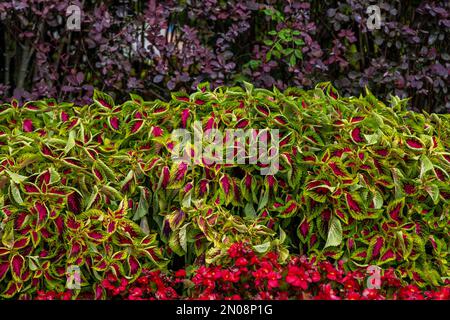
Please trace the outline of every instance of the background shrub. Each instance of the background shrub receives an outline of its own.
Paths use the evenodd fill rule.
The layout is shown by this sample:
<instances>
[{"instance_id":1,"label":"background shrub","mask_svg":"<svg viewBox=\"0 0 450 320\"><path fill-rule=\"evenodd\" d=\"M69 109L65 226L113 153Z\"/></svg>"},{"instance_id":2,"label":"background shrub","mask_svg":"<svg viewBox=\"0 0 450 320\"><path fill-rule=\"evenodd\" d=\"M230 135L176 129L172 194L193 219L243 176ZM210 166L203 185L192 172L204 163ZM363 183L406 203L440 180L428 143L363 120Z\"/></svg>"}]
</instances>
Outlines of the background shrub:
<instances>
[{"instance_id":1,"label":"background shrub","mask_svg":"<svg viewBox=\"0 0 450 320\"><path fill-rule=\"evenodd\" d=\"M411 98L410 108L444 113L450 111L449 74L450 58L449 54L450 6L449 1L392 1L381 3L382 25L381 30L367 31L367 5L374 4L367 0L345 1L253 1L241 0L225 1L217 0L155 1L73 1L7 0L0 3L0 81L0 96L35 100L42 97L53 97L59 100L90 104L94 86L123 100L123 92L135 91L148 99L169 98L171 90L193 90L201 81L208 81L215 85L231 85L240 80L250 81L259 87L284 89L291 86L309 89L321 81L331 81L345 95L358 95L367 84L378 97L386 97L391 94ZM83 10L81 31L67 31L65 13L69 4L79 5Z\"/></svg>"}]
</instances>

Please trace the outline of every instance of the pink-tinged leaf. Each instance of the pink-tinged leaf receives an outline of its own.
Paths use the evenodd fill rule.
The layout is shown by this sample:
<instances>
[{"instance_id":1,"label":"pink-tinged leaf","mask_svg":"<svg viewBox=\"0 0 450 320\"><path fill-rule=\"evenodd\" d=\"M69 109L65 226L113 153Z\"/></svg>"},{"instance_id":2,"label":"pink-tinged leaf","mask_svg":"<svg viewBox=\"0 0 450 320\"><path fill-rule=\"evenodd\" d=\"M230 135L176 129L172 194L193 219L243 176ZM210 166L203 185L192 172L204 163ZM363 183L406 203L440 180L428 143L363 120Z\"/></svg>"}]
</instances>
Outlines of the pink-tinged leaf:
<instances>
[{"instance_id":1,"label":"pink-tinged leaf","mask_svg":"<svg viewBox=\"0 0 450 320\"><path fill-rule=\"evenodd\" d=\"M99 231L90 231L92 232L87 232L87 236L91 239L98 241L105 241L107 237L105 234Z\"/></svg>"},{"instance_id":2,"label":"pink-tinged leaf","mask_svg":"<svg viewBox=\"0 0 450 320\"><path fill-rule=\"evenodd\" d=\"M275 122L276 122L281 125L286 125L287 123L287 121L285 117L281 116L275 116L274 118Z\"/></svg>"},{"instance_id":3,"label":"pink-tinged leaf","mask_svg":"<svg viewBox=\"0 0 450 320\"><path fill-rule=\"evenodd\" d=\"M130 255L128 258L128 263L129 267L130 275L136 275L139 270L140 266L139 262L135 257Z\"/></svg>"},{"instance_id":4,"label":"pink-tinged leaf","mask_svg":"<svg viewBox=\"0 0 450 320\"><path fill-rule=\"evenodd\" d=\"M68 217L67 220L67 227L73 230L77 230L81 225L80 223L76 221L73 217Z\"/></svg>"},{"instance_id":5,"label":"pink-tinged leaf","mask_svg":"<svg viewBox=\"0 0 450 320\"><path fill-rule=\"evenodd\" d=\"M4 298L8 299L13 297L20 289L22 285L23 284L18 283L15 281L10 281L7 286L5 290L1 295Z\"/></svg>"},{"instance_id":6,"label":"pink-tinged leaf","mask_svg":"<svg viewBox=\"0 0 450 320\"><path fill-rule=\"evenodd\" d=\"M110 234L114 233L116 230L117 223L116 221L112 221L108 224L107 228L107 232Z\"/></svg>"},{"instance_id":7,"label":"pink-tinged leaf","mask_svg":"<svg viewBox=\"0 0 450 320\"><path fill-rule=\"evenodd\" d=\"M25 107L29 110L32 111L37 111L41 109L35 105L31 103L27 103Z\"/></svg>"},{"instance_id":8,"label":"pink-tinged leaf","mask_svg":"<svg viewBox=\"0 0 450 320\"><path fill-rule=\"evenodd\" d=\"M70 211L76 214L82 213L81 212L81 201L80 196L75 192L71 192L67 197L67 204Z\"/></svg>"},{"instance_id":9,"label":"pink-tinged leaf","mask_svg":"<svg viewBox=\"0 0 450 320\"><path fill-rule=\"evenodd\" d=\"M342 211L338 209L335 209L335 213L338 218L342 220L345 224L348 224L348 218L347 214Z\"/></svg>"},{"instance_id":10,"label":"pink-tinged leaf","mask_svg":"<svg viewBox=\"0 0 450 320\"><path fill-rule=\"evenodd\" d=\"M69 251L71 257L75 257L81 252L81 248L82 248L80 244L77 242L75 242L71 247Z\"/></svg>"},{"instance_id":11,"label":"pink-tinged leaf","mask_svg":"<svg viewBox=\"0 0 450 320\"><path fill-rule=\"evenodd\" d=\"M96 284L95 286L94 284L95 291L94 289L95 293L95 300L101 300L103 296L104 291L102 286Z\"/></svg>"},{"instance_id":12,"label":"pink-tinged leaf","mask_svg":"<svg viewBox=\"0 0 450 320\"><path fill-rule=\"evenodd\" d=\"M305 238L307 235L309 231L310 226L308 222L307 221L306 219L303 223L301 223L299 230L303 238Z\"/></svg>"},{"instance_id":13,"label":"pink-tinged leaf","mask_svg":"<svg viewBox=\"0 0 450 320\"><path fill-rule=\"evenodd\" d=\"M161 127L156 126L154 127L152 127L152 132L151 132L153 137L159 137L163 135L163 129L159 128Z\"/></svg>"},{"instance_id":14,"label":"pink-tinged leaf","mask_svg":"<svg viewBox=\"0 0 450 320\"><path fill-rule=\"evenodd\" d=\"M119 121L118 117L115 116L109 119L109 124L112 129L117 130L119 129Z\"/></svg>"},{"instance_id":15,"label":"pink-tinged leaf","mask_svg":"<svg viewBox=\"0 0 450 320\"><path fill-rule=\"evenodd\" d=\"M83 163L77 159L73 158L65 158L61 160L71 167L78 169L83 168Z\"/></svg>"},{"instance_id":16,"label":"pink-tinged leaf","mask_svg":"<svg viewBox=\"0 0 450 320\"><path fill-rule=\"evenodd\" d=\"M437 178L442 181L446 181L446 176L443 170L442 170L438 168L434 168L434 172L435 172Z\"/></svg>"},{"instance_id":17,"label":"pink-tinged leaf","mask_svg":"<svg viewBox=\"0 0 450 320\"><path fill-rule=\"evenodd\" d=\"M372 257L377 257L379 254L384 243L384 239L382 237L378 237L374 245L372 253Z\"/></svg>"},{"instance_id":18,"label":"pink-tinged leaf","mask_svg":"<svg viewBox=\"0 0 450 320\"><path fill-rule=\"evenodd\" d=\"M41 151L43 155L55 158L55 156L48 146L44 145L41 147Z\"/></svg>"},{"instance_id":19,"label":"pink-tinged leaf","mask_svg":"<svg viewBox=\"0 0 450 320\"><path fill-rule=\"evenodd\" d=\"M207 193L208 187L208 180L204 179L202 179L199 184L200 184L200 191L200 195L203 195Z\"/></svg>"},{"instance_id":20,"label":"pink-tinged leaf","mask_svg":"<svg viewBox=\"0 0 450 320\"><path fill-rule=\"evenodd\" d=\"M185 176L188 168L188 164L184 162L181 162L179 165L177 172L175 176L175 180L178 181L182 180Z\"/></svg>"},{"instance_id":21,"label":"pink-tinged leaf","mask_svg":"<svg viewBox=\"0 0 450 320\"><path fill-rule=\"evenodd\" d=\"M353 151L348 147L346 147L341 149L335 150L332 154L332 156L336 157L341 158L344 153L350 153Z\"/></svg>"},{"instance_id":22,"label":"pink-tinged leaf","mask_svg":"<svg viewBox=\"0 0 450 320\"><path fill-rule=\"evenodd\" d=\"M259 105L260 106L256 106L256 108L257 112L264 116L265 117L267 117L270 113L270 112L269 108L265 106Z\"/></svg>"},{"instance_id":23,"label":"pink-tinged leaf","mask_svg":"<svg viewBox=\"0 0 450 320\"><path fill-rule=\"evenodd\" d=\"M303 161L308 162L316 162L317 160L315 156L313 155L309 156L305 156L303 157Z\"/></svg>"},{"instance_id":24,"label":"pink-tinged leaf","mask_svg":"<svg viewBox=\"0 0 450 320\"><path fill-rule=\"evenodd\" d=\"M391 219L392 219L398 222L401 222L401 220L400 216L402 212L404 205L404 198L401 198L403 199L393 201L393 202L388 205L387 211Z\"/></svg>"},{"instance_id":25,"label":"pink-tinged leaf","mask_svg":"<svg viewBox=\"0 0 450 320\"><path fill-rule=\"evenodd\" d=\"M351 132L351 136L354 142L359 143L364 142L364 140L361 135L361 129L359 128L354 128Z\"/></svg>"},{"instance_id":26,"label":"pink-tinged leaf","mask_svg":"<svg viewBox=\"0 0 450 320\"><path fill-rule=\"evenodd\" d=\"M17 279L21 279L22 273L24 268L25 260L21 255L17 254L13 256L11 260L11 269L13 276Z\"/></svg>"},{"instance_id":27,"label":"pink-tinged leaf","mask_svg":"<svg viewBox=\"0 0 450 320\"><path fill-rule=\"evenodd\" d=\"M238 128L244 128L248 126L249 122L247 119L243 119L241 120L237 123L235 127Z\"/></svg>"},{"instance_id":28,"label":"pink-tinged leaf","mask_svg":"<svg viewBox=\"0 0 450 320\"><path fill-rule=\"evenodd\" d=\"M32 231L31 234L31 238L33 245L34 249L38 245L40 241L40 237L39 233L35 232L37 231Z\"/></svg>"},{"instance_id":29,"label":"pink-tinged leaf","mask_svg":"<svg viewBox=\"0 0 450 320\"><path fill-rule=\"evenodd\" d=\"M421 141L417 139L409 138L410 139L406 139L406 145L410 148L415 150L419 150L423 148L423 145Z\"/></svg>"},{"instance_id":30,"label":"pink-tinged leaf","mask_svg":"<svg viewBox=\"0 0 450 320\"><path fill-rule=\"evenodd\" d=\"M21 249L27 246L30 240L30 238L28 237L24 237L19 239L14 242L13 248L17 250L20 249ZM0 249L0 256L1 254L1 247Z\"/></svg>"},{"instance_id":31,"label":"pink-tinged leaf","mask_svg":"<svg viewBox=\"0 0 450 320\"><path fill-rule=\"evenodd\" d=\"M186 108L182 110L181 118L182 124L182 128L186 128L187 124L187 121L190 115L190 110L187 108Z\"/></svg>"},{"instance_id":32,"label":"pink-tinged leaf","mask_svg":"<svg viewBox=\"0 0 450 320\"><path fill-rule=\"evenodd\" d=\"M416 192L416 188L413 185L409 184L405 184L404 186L404 190L406 194L410 195L415 193Z\"/></svg>"},{"instance_id":33,"label":"pink-tinged leaf","mask_svg":"<svg viewBox=\"0 0 450 320\"><path fill-rule=\"evenodd\" d=\"M99 181L103 181L104 178L101 172L97 169L94 168L92 169L95 176Z\"/></svg>"},{"instance_id":34,"label":"pink-tinged leaf","mask_svg":"<svg viewBox=\"0 0 450 320\"><path fill-rule=\"evenodd\" d=\"M298 206L296 202L294 201L289 201L283 208L280 214L279 213L279 217L286 218L292 217L296 212L298 208Z\"/></svg>"},{"instance_id":35,"label":"pink-tinged leaf","mask_svg":"<svg viewBox=\"0 0 450 320\"><path fill-rule=\"evenodd\" d=\"M382 256L380 260L383 262L386 262L388 260L392 260L395 256L393 251L391 250L393 249L388 249Z\"/></svg>"},{"instance_id":36,"label":"pink-tinged leaf","mask_svg":"<svg viewBox=\"0 0 450 320\"><path fill-rule=\"evenodd\" d=\"M226 196L229 192L230 188L230 183L229 179L225 174L220 180L220 182L222 189L225 192Z\"/></svg>"},{"instance_id":37,"label":"pink-tinged leaf","mask_svg":"<svg viewBox=\"0 0 450 320\"><path fill-rule=\"evenodd\" d=\"M433 148L437 148L438 147L438 143L436 137L433 136L432 139L433 144Z\"/></svg>"},{"instance_id":38,"label":"pink-tinged leaf","mask_svg":"<svg viewBox=\"0 0 450 320\"><path fill-rule=\"evenodd\" d=\"M162 172L162 187L165 189L167 187L170 180L170 171L168 167L166 166L164 166Z\"/></svg>"},{"instance_id":39,"label":"pink-tinged leaf","mask_svg":"<svg viewBox=\"0 0 450 320\"><path fill-rule=\"evenodd\" d=\"M177 100L185 102L189 102L190 101L189 97L176 97Z\"/></svg>"},{"instance_id":40,"label":"pink-tinged leaf","mask_svg":"<svg viewBox=\"0 0 450 320\"><path fill-rule=\"evenodd\" d=\"M25 219L27 218L28 214L29 213L21 212L17 214L15 221L15 228L19 230L23 228L24 226Z\"/></svg>"},{"instance_id":41,"label":"pink-tinged leaf","mask_svg":"<svg viewBox=\"0 0 450 320\"><path fill-rule=\"evenodd\" d=\"M446 154L443 154L443 158L446 159L444 160L450 164L450 155Z\"/></svg>"},{"instance_id":42,"label":"pink-tinged leaf","mask_svg":"<svg viewBox=\"0 0 450 320\"><path fill-rule=\"evenodd\" d=\"M113 260L124 260L127 256L126 252L122 251L120 251L115 253L114 253L112 257L110 258Z\"/></svg>"},{"instance_id":43,"label":"pink-tinged leaf","mask_svg":"<svg viewBox=\"0 0 450 320\"><path fill-rule=\"evenodd\" d=\"M342 168L335 162L330 162L328 165L336 176L343 177L347 176L346 175L346 174Z\"/></svg>"},{"instance_id":44,"label":"pink-tinged leaf","mask_svg":"<svg viewBox=\"0 0 450 320\"><path fill-rule=\"evenodd\" d=\"M355 201L350 193L346 193L346 201L349 209L358 213L362 212L361 211L361 209L357 202Z\"/></svg>"},{"instance_id":45,"label":"pink-tinged leaf","mask_svg":"<svg viewBox=\"0 0 450 320\"><path fill-rule=\"evenodd\" d=\"M32 132L34 130L33 125L33 123L31 119L26 119L23 121L22 130L25 132Z\"/></svg>"},{"instance_id":46,"label":"pink-tinged leaf","mask_svg":"<svg viewBox=\"0 0 450 320\"><path fill-rule=\"evenodd\" d=\"M352 117L351 119L351 123L356 123L360 122L366 118L361 116L355 116L357 117Z\"/></svg>"},{"instance_id":47,"label":"pink-tinged leaf","mask_svg":"<svg viewBox=\"0 0 450 320\"><path fill-rule=\"evenodd\" d=\"M10 249L4 247L0 247L0 256L9 255L11 251Z\"/></svg>"},{"instance_id":48,"label":"pink-tinged leaf","mask_svg":"<svg viewBox=\"0 0 450 320\"><path fill-rule=\"evenodd\" d=\"M31 184L25 184L23 185L26 192L27 193L40 193L40 191L35 185Z\"/></svg>"},{"instance_id":49,"label":"pink-tinged leaf","mask_svg":"<svg viewBox=\"0 0 450 320\"><path fill-rule=\"evenodd\" d=\"M106 269L108 266L107 262L104 260L102 260L95 264L95 266L93 268L98 271L102 271Z\"/></svg>"},{"instance_id":50,"label":"pink-tinged leaf","mask_svg":"<svg viewBox=\"0 0 450 320\"><path fill-rule=\"evenodd\" d=\"M73 128L80 123L80 119L78 118L76 118L72 120L69 125L67 129L68 130L72 129Z\"/></svg>"},{"instance_id":51,"label":"pink-tinged leaf","mask_svg":"<svg viewBox=\"0 0 450 320\"><path fill-rule=\"evenodd\" d=\"M383 157L385 157L389 154L389 150L385 149L379 149L375 151L377 154Z\"/></svg>"},{"instance_id":52,"label":"pink-tinged leaf","mask_svg":"<svg viewBox=\"0 0 450 320\"><path fill-rule=\"evenodd\" d=\"M212 115L208 120L205 126L205 131L210 130L214 127L215 121L214 115Z\"/></svg>"},{"instance_id":53,"label":"pink-tinged leaf","mask_svg":"<svg viewBox=\"0 0 450 320\"><path fill-rule=\"evenodd\" d=\"M144 122L143 120L136 120L138 121L134 121L131 128L131 133L133 133L133 134L138 132L143 126Z\"/></svg>"},{"instance_id":54,"label":"pink-tinged leaf","mask_svg":"<svg viewBox=\"0 0 450 320\"><path fill-rule=\"evenodd\" d=\"M1 282L6 275L6 274L9 270L10 266L8 261L2 261L4 262L0 262L0 280Z\"/></svg>"},{"instance_id":55,"label":"pink-tinged leaf","mask_svg":"<svg viewBox=\"0 0 450 320\"><path fill-rule=\"evenodd\" d=\"M65 122L69 120L69 116L66 112L62 111L60 114L60 120L61 122Z\"/></svg>"},{"instance_id":56,"label":"pink-tinged leaf","mask_svg":"<svg viewBox=\"0 0 450 320\"><path fill-rule=\"evenodd\" d=\"M152 115L159 115L157 116L164 114L168 111L168 108L163 106L159 106L154 109L152 113L154 114Z\"/></svg>"},{"instance_id":57,"label":"pink-tinged leaf","mask_svg":"<svg viewBox=\"0 0 450 320\"><path fill-rule=\"evenodd\" d=\"M112 107L111 105L104 100L102 99L98 99L97 101L104 107L111 109Z\"/></svg>"},{"instance_id":58,"label":"pink-tinged leaf","mask_svg":"<svg viewBox=\"0 0 450 320\"><path fill-rule=\"evenodd\" d=\"M38 226L42 226L48 218L49 214L47 207L42 203L41 202L37 202L34 207L36 210L38 214L37 224Z\"/></svg>"}]
</instances>

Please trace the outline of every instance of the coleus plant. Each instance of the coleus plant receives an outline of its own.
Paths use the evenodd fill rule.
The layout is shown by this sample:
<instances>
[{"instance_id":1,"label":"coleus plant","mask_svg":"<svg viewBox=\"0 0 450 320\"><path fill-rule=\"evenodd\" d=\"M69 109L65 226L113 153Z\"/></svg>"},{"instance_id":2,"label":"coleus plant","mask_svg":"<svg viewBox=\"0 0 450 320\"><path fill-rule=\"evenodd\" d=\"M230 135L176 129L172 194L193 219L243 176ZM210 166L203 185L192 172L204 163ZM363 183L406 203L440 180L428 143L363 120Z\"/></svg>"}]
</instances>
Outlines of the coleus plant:
<instances>
[{"instance_id":1,"label":"coleus plant","mask_svg":"<svg viewBox=\"0 0 450 320\"><path fill-rule=\"evenodd\" d=\"M304 91L292 88L285 91L258 89L247 83L242 87L221 87L214 90L205 82L191 95L181 92L173 93L171 101L146 101L131 93L131 100L118 105L106 94L95 91L93 104L81 106L49 100L31 101L21 105L15 100L0 107L0 178L2 223L1 276L5 279L0 286L5 297L34 289L33 282L45 281L42 286L65 285L57 278L67 266L74 264L82 267L84 285L113 270L133 279L143 264L162 269L197 262L211 263L221 260L232 243L246 240L260 253L277 250L281 261L287 260L290 252L313 253L321 259L343 259L348 269L371 265L394 266L401 277L413 279L420 285L440 285L448 275L449 206L450 186L449 118L445 116L414 113L406 110L407 101L392 98L390 107L379 101L368 90L365 97L342 98L329 83L321 83L314 90ZM280 134L278 173L262 176L260 172L265 163L218 164L175 162L172 157L177 144L170 133L179 128L192 132L211 128L278 129ZM188 154L195 157L195 150L188 144ZM57 268L60 274L45 273Z\"/></svg>"}]
</instances>

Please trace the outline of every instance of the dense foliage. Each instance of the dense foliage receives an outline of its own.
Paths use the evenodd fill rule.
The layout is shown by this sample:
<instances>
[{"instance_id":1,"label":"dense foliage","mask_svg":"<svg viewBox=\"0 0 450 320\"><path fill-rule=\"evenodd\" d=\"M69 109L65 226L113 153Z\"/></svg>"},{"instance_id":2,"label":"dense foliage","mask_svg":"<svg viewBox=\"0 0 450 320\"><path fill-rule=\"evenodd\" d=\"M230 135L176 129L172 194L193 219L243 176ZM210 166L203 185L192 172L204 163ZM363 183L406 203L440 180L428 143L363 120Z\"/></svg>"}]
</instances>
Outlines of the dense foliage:
<instances>
[{"instance_id":1,"label":"dense foliage","mask_svg":"<svg viewBox=\"0 0 450 320\"><path fill-rule=\"evenodd\" d=\"M173 93L170 101L145 101L133 93L130 100L118 105L109 95L96 91L90 105L57 102L51 99L21 103L15 100L0 106L0 204L1 208L0 291L3 297L13 297L17 292L34 295L38 290L62 292L66 283L64 275L72 264L78 266L82 273L82 286L97 297L102 296L104 280L111 276L132 282L140 275L141 269L169 271L191 266L219 265L228 259L229 249L235 242L246 242L259 256L275 250L278 254L276 260L283 266L291 260L290 254L304 254L318 261L341 262L340 267L351 273L373 264L384 269L394 268L400 281L411 282L423 289L441 287L449 276L450 116L406 111L407 101L393 98L389 107L368 92L365 97L342 98L327 82L309 91L291 88L285 91L258 89L247 83L242 87L222 87L212 90L206 82L190 95L181 92ZM200 132L211 128L278 129L280 133L279 153L279 171L273 175L261 175L260 170L266 164L217 164L176 162L171 158L178 145L170 133L179 128ZM197 151L189 144L184 151L193 158Z\"/></svg>"},{"instance_id":2,"label":"dense foliage","mask_svg":"<svg viewBox=\"0 0 450 320\"><path fill-rule=\"evenodd\" d=\"M94 86L124 99L123 92L135 91L147 99L170 98L170 91L183 89L189 92L201 82L208 81L215 85L232 85L239 80L245 80L270 90L274 85L282 91L290 86L309 88L320 81L331 81L344 95L358 95L367 84L377 96L385 98L390 94L412 97L410 106L414 109L445 113L450 111L449 75L450 59L449 53L450 5L449 1L386 1L379 4L382 18L381 29L369 30L367 7L375 3L367 0L253 1L241 0L115 1L8 0L0 2L0 57L0 99L11 96L26 100L48 97L90 104ZM66 30L66 9L71 4L79 6L82 10L80 31Z\"/></svg>"}]
</instances>

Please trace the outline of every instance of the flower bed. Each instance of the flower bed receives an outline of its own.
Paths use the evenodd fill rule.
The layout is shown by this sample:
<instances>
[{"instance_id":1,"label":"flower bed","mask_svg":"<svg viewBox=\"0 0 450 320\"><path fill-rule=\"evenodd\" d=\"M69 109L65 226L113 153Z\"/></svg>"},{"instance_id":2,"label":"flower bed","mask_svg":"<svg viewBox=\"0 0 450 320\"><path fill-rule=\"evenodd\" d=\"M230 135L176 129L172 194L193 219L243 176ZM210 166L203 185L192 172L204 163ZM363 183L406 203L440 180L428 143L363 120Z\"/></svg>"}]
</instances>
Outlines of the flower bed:
<instances>
[{"instance_id":1,"label":"flower bed","mask_svg":"<svg viewBox=\"0 0 450 320\"><path fill-rule=\"evenodd\" d=\"M393 98L389 108L368 92L365 97L342 98L329 84L321 84L309 91L290 89L283 92L258 89L247 83L243 87L211 89L203 83L194 94L174 93L170 101L143 101L139 96L131 95L131 100L117 106L107 94L95 92L93 105L80 106L48 100L3 104L0 109L0 182L1 198L0 293L3 298L84 298L223 298L274 299L343 298L448 298L448 276L450 134L449 117L416 113L405 110L407 101ZM259 137L265 128L279 130L276 171L269 175L260 173L269 165L261 161L253 163L188 163L199 154L194 144L186 144L183 150L188 157L181 161L172 159L179 143L171 133L183 128L192 133L214 129L224 131L231 128L250 130ZM382 268L381 290L367 289L365 276L369 267ZM67 293L67 274L70 269L78 271L80 288Z\"/></svg>"},{"instance_id":2,"label":"flower bed","mask_svg":"<svg viewBox=\"0 0 450 320\"><path fill-rule=\"evenodd\" d=\"M379 300L390 299L413 300L450 300L450 286L443 287L434 291L421 289L417 285L402 283L393 268L386 270L380 279L379 288L367 288L366 282L371 280L365 269L350 271L345 271L343 267L344 262L340 260L336 266L327 261L317 261L315 257L311 258L304 256L291 257L287 264L280 266L278 253L270 252L261 258L250 248L242 243L236 243L230 247L225 265L202 266L188 271L184 269L168 274L157 271L144 270L137 280L131 283L126 278L119 278L111 273L106 276L101 285L106 297L110 299L149 300L190 299L225 300L268 300L275 299L284 300L289 299L308 300L312 299L329 300ZM71 299L74 292L68 291L59 293L39 291L36 300ZM93 299L94 295L84 295L77 297L83 299Z\"/></svg>"}]
</instances>

